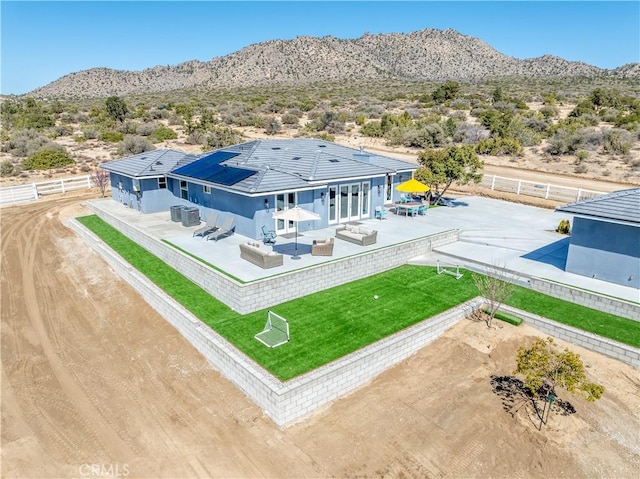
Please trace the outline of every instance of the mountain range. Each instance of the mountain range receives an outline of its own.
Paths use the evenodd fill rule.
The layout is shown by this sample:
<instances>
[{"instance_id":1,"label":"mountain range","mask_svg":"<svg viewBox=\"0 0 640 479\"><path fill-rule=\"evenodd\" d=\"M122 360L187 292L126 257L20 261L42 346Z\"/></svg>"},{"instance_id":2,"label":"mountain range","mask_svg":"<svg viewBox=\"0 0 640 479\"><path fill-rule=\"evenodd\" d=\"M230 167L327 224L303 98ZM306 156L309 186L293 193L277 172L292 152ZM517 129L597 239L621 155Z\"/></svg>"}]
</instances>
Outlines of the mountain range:
<instances>
[{"instance_id":1,"label":"mountain range","mask_svg":"<svg viewBox=\"0 0 640 479\"><path fill-rule=\"evenodd\" d=\"M610 70L549 55L523 60L502 54L480 39L462 34L454 30L427 29L410 33L366 34L356 39L340 39L329 36L320 38L304 36L289 40L272 40L248 46L236 52L204 62L193 60L174 66L158 66L140 71L127 71L104 68L94 68L69 74L45 86L33 90L26 95L41 98L72 97L85 98L160 92L192 88L204 89L264 85L299 85L324 82L374 81L388 79L412 81L476 81L509 77L587 77L640 78L640 63L632 63Z\"/></svg>"}]
</instances>

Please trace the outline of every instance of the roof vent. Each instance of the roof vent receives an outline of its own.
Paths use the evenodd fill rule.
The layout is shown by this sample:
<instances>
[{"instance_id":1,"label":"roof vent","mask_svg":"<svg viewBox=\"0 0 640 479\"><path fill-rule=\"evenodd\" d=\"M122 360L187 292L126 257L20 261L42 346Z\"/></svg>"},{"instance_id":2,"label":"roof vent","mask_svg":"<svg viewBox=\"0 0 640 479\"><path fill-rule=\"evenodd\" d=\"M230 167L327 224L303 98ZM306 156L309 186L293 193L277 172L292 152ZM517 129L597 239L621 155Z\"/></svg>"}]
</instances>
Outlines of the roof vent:
<instances>
[{"instance_id":1,"label":"roof vent","mask_svg":"<svg viewBox=\"0 0 640 479\"><path fill-rule=\"evenodd\" d=\"M282 148L280 147L272 147L272 150L279 150Z\"/></svg>"},{"instance_id":2,"label":"roof vent","mask_svg":"<svg viewBox=\"0 0 640 479\"><path fill-rule=\"evenodd\" d=\"M329 162L336 163L340 161L336 159L330 159Z\"/></svg>"},{"instance_id":3,"label":"roof vent","mask_svg":"<svg viewBox=\"0 0 640 479\"><path fill-rule=\"evenodd\" d=\"M297 157L293 157L292 160L299 160L302 158L299 156L295 156Z\"/></svg>"},{"instance_id":4,"label":"roof vent","mask_svg":"<svg viewBox=\"0 0 640 479\"><path fill-rule=\"evenodd\" d=\"M317 146L320 148L326 148L326 145L321 144Z\"/></svg>"}]
</instances>

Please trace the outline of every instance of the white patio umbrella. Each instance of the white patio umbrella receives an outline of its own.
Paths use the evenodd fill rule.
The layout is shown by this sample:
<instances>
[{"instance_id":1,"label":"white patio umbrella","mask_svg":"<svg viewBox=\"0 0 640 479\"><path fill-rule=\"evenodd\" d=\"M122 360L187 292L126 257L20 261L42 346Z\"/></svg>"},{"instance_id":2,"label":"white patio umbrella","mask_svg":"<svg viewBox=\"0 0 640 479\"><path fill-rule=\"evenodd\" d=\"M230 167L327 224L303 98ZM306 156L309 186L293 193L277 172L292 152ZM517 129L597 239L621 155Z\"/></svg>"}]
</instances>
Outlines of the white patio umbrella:
<instances>
[{"instance_id":1,"label":"white patio umbrella","mask_svg":"<svg viewBox=\"0 0 640 479\"><path fill-rule=\"evenodd\" d=\"M292 259L300 259L297 253L298 222L303 221L313 221L321 219L319 215L313 212L303 209L296 205L295 207L274 212L272 217L275 219L281 219L296 222L295 231L295 253Z\"/></svg>"}]
</instances>

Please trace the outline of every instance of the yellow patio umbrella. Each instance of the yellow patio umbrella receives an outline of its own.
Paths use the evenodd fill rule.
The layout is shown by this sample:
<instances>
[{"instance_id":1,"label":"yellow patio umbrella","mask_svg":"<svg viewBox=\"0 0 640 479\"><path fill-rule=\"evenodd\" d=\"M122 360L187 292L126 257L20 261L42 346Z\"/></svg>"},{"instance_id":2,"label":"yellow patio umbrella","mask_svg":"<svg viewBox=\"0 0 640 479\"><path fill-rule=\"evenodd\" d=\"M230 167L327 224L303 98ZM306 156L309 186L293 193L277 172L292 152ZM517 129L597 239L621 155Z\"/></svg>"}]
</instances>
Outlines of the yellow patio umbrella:
<instances>
[{"instance_id":1,"label":"yellow patio umbrella","mask_svg":"<svg viewBox=\"0 0 640 479\"><path fill-rule=\"evenodd\" d=\"M400 184L396 187L397 191L414 194L415 193L424 193L430 190L428 186L413 178L410 179Z\"/></svg>"}]
</instances>

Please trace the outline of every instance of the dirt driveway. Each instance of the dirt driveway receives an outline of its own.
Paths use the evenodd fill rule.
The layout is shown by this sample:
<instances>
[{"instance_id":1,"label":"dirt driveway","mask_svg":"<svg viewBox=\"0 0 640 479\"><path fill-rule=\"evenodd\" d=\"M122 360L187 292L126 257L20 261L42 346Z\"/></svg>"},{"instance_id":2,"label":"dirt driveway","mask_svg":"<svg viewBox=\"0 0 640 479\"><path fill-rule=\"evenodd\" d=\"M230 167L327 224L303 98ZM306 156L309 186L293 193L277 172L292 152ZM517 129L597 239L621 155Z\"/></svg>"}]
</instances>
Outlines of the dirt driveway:
<instances>
[{"instance_id":1,"label":"dirt driveway","mask_svg":"<svg viewBox=\"0 0 640 479\"><path fill-rule=\"evenodd\" d=\"M119 477L156 478L229 477L603 477L638 478L640 463L640 373L620 363L575 347L588 365L589 376L607 387L604 398L593 405L563 393L560 398L571 402L577 413L552 416L549 426L540 433L527 403L508 404L509 399L494 392L498 384L513 371L516 348L539 333L525 326L488 330L479 323L464 321L428 347L345 398L287 429L279 430L250 400L209 366L201 356L63 223L64 219L83 212L79 202L92 196L77 194L1 209L2 245L1 279L2 427L2 478Z\"/></svg>"}]
</instances>

